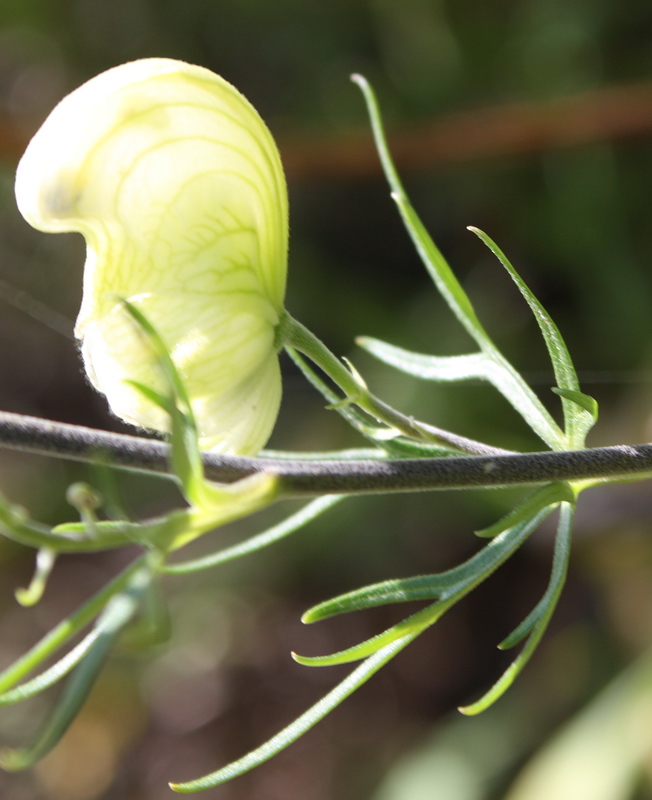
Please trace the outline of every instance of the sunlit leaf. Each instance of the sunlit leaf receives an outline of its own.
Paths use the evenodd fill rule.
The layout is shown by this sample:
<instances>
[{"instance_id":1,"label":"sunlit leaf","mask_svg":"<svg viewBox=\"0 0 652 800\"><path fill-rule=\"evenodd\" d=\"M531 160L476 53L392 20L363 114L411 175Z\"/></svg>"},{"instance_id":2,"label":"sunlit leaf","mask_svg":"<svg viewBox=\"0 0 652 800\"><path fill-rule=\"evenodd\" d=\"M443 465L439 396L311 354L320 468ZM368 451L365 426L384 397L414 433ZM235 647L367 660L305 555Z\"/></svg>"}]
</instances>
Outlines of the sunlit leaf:
<instances>
[{"instance_id":1,"label":"sunlit leaf","mask_svg":"<svg viewBox=\"0 0 652 800\"><path fill-rule=\"evenodd\" d=\"M498 350L480 322L467 295L411 205L393 163L386 140L377 100L368 82L361 75L355 75L351 77L362 90L370 117L375 143L385 175L406 228L424 265L440 293L460 323L479 346L482 353L489 357L493 363L495 372L490 379L518 410L541 439L554 449L566 449L566 440L564 434L542 403L519 374Z\"/></svg>"},{"instance_id":2,"label":"sunlit leaf","mask_svg":"<svg viewBox=\"0 0 652 800\"><path fill-rule=\"evenodd\" d=\"M0 705L10 705L28 699L33 696L44 691L67 675L87 654L103 630L103 626L99 624L69 652L50 667L35 677L0 695Z\"/></svg>"},{"instance_id":3,"label":"sunlit leaf","mask_svg":"<svg viewBox=\"0 0 652 800\"><path fill-rule=\"evenodd\" d=\"M302 617L302 622L311 623L337 615L393 603L446 596L473 588L479 580L484 580L518 548L553 509L546 507L532 514L530 518L500 533L464 563L444 572L428 575L384 581L354 590L318 604L306 611Z\"/></svg>"},{"instance_id":4,"label":"sunlit leaf","mask_svg":"<svg viewBox=\"0 0 652 800\"><path fill-rule=\"evenodd\" d=\"M547 347L557 382L557 393L568 402L563 402L569 447L583 448L586 435L597 419L597 403L591 398L581 393L575 367L565 342L557 326L543 306L520 276L504 253L486 233L474 227L468 229L476 234L498 259L511 277L529 306L538 324Z\"/></svg>"},{"instance_id":5,"label":"sunlit leaf","mask_svg":"<svg viewBox=\"0 0 652 800\"><path fill-rule=\"evenodd\" d=\"M395 639L416 630L422 632L432 625L450 608L492 574L522 543L536 528L551 509L547 508L533 514L530 518L500 534L475 555L461 565L443 573L384 582L360 589L338 597L310 609L302 618L304 622L312 622L338 614L361 610L377 606L414 600L438 598L437 602L415 613L381 633L345 650L325 656L309 657L292 654L296 661L307 666L330 666L364 658Z\"/></svg>"},{"instance_id":6,"label":"sunlit leaf","mask_svg":"<svg viewBox=\"0 0 652 800\"><path fill-rule=\"evenodd\" d=\"M412 641L416 637L408 635L384 647L362 663L331 691L307 711L262 745L241 758L210 774L198 779L183 783L173 783L169 786L176 792L191 793L204 790L224 783L247 772L268 760L286 748L303 735L334 709Z\"/></svg>"},{"instance_id":7,"label":"sunlit leaf","mask_svg":"<svg viewBox=\"0 0 652 800\"><path fill-rule=\"evenodd\" d=\"M529 518L543 508L565 501L571 503L575 502L576 498L573 488L568 483L556 482L543 486L536 490L507 514L491 526L475 532L478 537L485 538L492 538L507 529Z\"/></svg>"},{"instance_id":8,"label":"sunlit leaf","mask_svg":"<svg viewBox=\"0 0 652 800\"><path fill-rule=\"evenodd\" d=\"M43 725L30 746L18 749L3 748L0 752L0 767L11 772L28 768L49 753L57 744L68 729L87 697L101 669L116 638L135 613L138 606L138 598L148 578L147 572L142 570L132 578L130 587L125 593L114 596L110 599L100 617L101 631L88 649L83 660L78 664L68 680L49 717Z\"/></svg>"},{"instance_id":9,"label":"sunlit leaf","mask_svg":"<svg viewBox=\"0 0 652 800\"><path fill-rule=\"evenodd\" d=\"M27 588L21 588L16 590L15 595L18 602L23 606L31 606L36 604L41 598L47 584L47 581L56 562L57 552L50 548L40 548L37 553L36 560L36 568L32 580Z\"/></svg>"},{"instance_id":10,"label":"sunlit leaf","mask_svg":"<svg viewBox=\"0 0 652 800\"><path fill-rule=\"evenodd\" d=\"M53 628L25 654L0 673L0 692L4 693L16 685L97 617L112 597L123 591L129 584L136 573L142 569L148 557L143 555L131 564L115 578L109 582L89 600Z\"/></svg>"},{"instance_id":11,"label":"sunlit leaf","mask_svg":"<svg viewBox=\"0 0 652 800\"><path fill-rule=\"evenodd\" d=\"M343 499L342 495L329 495L315 499L299 511L270 528L237 544L193 560L179 563L168 564L161 570L168 574L185 574L211 568L228 561L250 554L278 541L301 528Z\"/></svg>"},{"instance_id":12,"label":"sunlit leaf","mask_svg":"<svg viewBox=\"0 0 652 800\"><path fill-rule=\"evenodd\" d=\"M574 508L570 503L563 503L561 509L550 581L542 599L524 621L499 645L503 650L514 646L529 634L527 641L518 655L496 683L478 701L458 709L466 715L474 715L482 712L492 705L508 690L525 666L536 649L545 632L556 607L564 585L570 556L570 543Z\"/></svg>"}]
</instances>

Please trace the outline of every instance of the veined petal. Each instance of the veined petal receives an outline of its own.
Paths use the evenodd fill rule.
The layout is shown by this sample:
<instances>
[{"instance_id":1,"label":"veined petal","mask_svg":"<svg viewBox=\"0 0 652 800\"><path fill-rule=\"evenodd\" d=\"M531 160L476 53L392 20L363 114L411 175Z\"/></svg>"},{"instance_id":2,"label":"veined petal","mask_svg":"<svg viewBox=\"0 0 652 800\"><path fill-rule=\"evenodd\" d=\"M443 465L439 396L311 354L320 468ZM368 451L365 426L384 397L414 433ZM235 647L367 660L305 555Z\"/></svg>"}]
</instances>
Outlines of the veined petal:
<instances>
[{"instance_id":1,"label":"veined petal","mask_svg":"<svg viewBox=\"0 0 652 800\"><path fill-rule=\"evenodd\" d=\"M205 442L205 448L222 453L239 453L245 455L255 454L268 439L277 416L281 398L281 380L279 364L277 358L267 361L261 368L250 376L249 380L218 399L212 395L205 398L205 408L207 416L211 419L212 434L207 431Z\"/></svg>"},{"instance_id":2,"label":"veined petal","mask_svg":"<svg viewBox=\"0 0 652 800\"><path fill-rule=\"evenodd\" d=\"M88 375L119 417L148 428L166 430L165 415L123 381L130 378L160 391L161 380L148 348L119 302L124 298L139 306L161 335L185 381L203 441L227 453L240 446L252 453L264 445L277 414L280 383L273 336L282 309L286 274L288 225L286 188L279 156L271 135L253 107L230 84L206 69L167 59L148 59L119 66L93 79L65 98L53 111L30 144L17 170L16 193L20 211L33 226L48 232L80 231L88 241L83 300L76 327ZM232 410L220 413L222 399L229 405L234 398L259 435L229 435L216 419L230 417L232 427L239 425ZM251 409L261 404L246 399L246 390L258 397L259 386L272 382L275 386L261 424L254 423Z\"/></svg>"}]
</instances>

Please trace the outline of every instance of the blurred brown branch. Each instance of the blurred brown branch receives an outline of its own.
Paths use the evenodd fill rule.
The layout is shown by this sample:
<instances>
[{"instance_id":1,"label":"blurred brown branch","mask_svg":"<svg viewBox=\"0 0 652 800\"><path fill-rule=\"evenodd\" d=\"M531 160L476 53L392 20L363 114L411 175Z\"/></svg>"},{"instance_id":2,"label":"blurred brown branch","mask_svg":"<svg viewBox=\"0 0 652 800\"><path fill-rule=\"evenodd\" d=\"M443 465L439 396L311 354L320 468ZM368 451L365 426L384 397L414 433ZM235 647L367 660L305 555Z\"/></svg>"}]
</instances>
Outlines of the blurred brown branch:
<instances>
[{"instance_id":1,"label":"blurred brown branch","mask_svg":"<svg viewBox=\"0 0 652 800\"><path fill-rule=\"evenodd\" d=\"M545 102L514 103L453 113L430 122L389 130L390 145L397 166L402 172L453 163L561 148L597 141L650 135L652 131L652 82L603 89ZM329 177L363 177L381 173L369 130L365 129L350 134L322 138L294 135L283 136L279 143L286 172L290 178L305 179Z\"/></svg>"},{"instance_id":2,"label":"blurred brown branch","mask_svg":"<svg viewBox=\"0 0 652 800\"><path fill-rule=\"evenodd\" d=\"M2 114L0 117L0 157L9 161L17 162L25 148L29 139L13 122L9 116Z\"/></svg>"}]
</instances>

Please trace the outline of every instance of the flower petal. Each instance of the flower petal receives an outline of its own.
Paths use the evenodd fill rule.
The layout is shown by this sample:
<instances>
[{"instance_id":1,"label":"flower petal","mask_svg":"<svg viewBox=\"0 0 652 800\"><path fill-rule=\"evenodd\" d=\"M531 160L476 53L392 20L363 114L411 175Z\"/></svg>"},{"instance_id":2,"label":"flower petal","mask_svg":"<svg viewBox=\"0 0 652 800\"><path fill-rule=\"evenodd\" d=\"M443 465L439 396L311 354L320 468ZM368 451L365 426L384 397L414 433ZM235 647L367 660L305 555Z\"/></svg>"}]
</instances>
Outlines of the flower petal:
<instances>
[{"instance_id":1,"label":"flower petal","mask_svg":"<svg viewBox=\"0 0 652 800\"><path fill-rule=\"evenodd\" d=\"M280 381L273 336L281 312L285 287L288 231L286 189L279 156L271 135L253 107L230 84L206 69L167 59L148 59L116 67L90 81L65 98L53 111L27 148L17 172L16 193L20 211L33 226L45 231L80 231L88 241L83 300L76 327L88 375L119 417L148 428L166 430L165 415L123 381L130 378L160 391L162 381L147 346L120 305L123 298L139 306L161 335L185 381L203 440L228 453L243 445L249 453L263 445L278 410ZM229 418L231 428L238 428L237 406L259 434L229 433L217 420ZM255 406L260 412L261 386L270 394L260 425L252 416Z\"/></svg>"}]
</instances>

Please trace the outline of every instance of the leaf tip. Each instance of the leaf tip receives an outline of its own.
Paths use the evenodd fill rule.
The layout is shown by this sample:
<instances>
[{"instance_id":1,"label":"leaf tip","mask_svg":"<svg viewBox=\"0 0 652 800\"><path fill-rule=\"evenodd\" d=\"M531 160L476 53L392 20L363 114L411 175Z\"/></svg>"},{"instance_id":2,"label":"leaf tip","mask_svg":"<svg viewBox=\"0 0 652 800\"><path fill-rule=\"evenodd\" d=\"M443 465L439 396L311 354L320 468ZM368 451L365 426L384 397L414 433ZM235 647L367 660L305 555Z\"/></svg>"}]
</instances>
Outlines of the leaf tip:
<instances>
[{"instance_id":1,"label":"leaf tip","mask_svg":"<svg viewBox=\"0 0 652 800\"><path fill-rule=\"evenodd\" d=\"M185 794L195 793L202 790L218 784L211 784L204 786L198 786L196 781L191 781L189 782L183 782L179 783L171 782L168 783L169 788L176 793Z\"/></svg>"},{"instance_id":2,"label":"leaf tip","mask_svg":"<svg viewBox=\"0 0 652 800\"><path fill-rule=\"evenodd\" d=\"M302 656L295 651L291 651L290 654L292 659L298 664L305 666L307 665L306 661L309 661L309 657Z\"/></svg>"},{"instance_id":3,"label":"leaf tip","mask_svg":"<svg viewBox=\"0 0 652 800\"><path fill-rule=\"evenodd\" d=\"M470 225L466 227L467 230L475 235L482 241L486 244L488 244L488 238L486 234L479 228L473 225Z\"/></svg>"},{"instance_id":4,"label":"leaf tip","mask_svg":"<svg viewBox=\"0 0 652 800\"><path fill-rule=\"evenodd\" d=\"M306 610L301 617L301 622L304 624L312 624L330 616L330 614L324 612L324 607L328 601L318 604Z\"/></svg>"},{"instance_id":5,"label":"leaf tip","mask_svg":"<svg viewBox=\"0 0 652 800\"><path fill-rule=\"evenodd\" d=\"M465 716L475 716L481 713L490 705L485 702L484 703L485 697L480 700L475 702L468 705L462 706L458 706L457 711Z\"/></svg>"},{"instance_id":6,"label":"leaf tip","mask_svg":"<svg viewBox=\"0 0 652 800\"><path fill-rule=\"evenodd\" d=\"M495 526L491 526L489 527L473 531L473 533L476 537L486 539L490 539L495 538L496 534L495 530Z\"/></svg>"},{"instance_id":7,"label":"leaf tip","mask_svg":"<svg viewBox=\"0 0 652 800\"><path fill-rule=\"evenodd\" d=\"M168 785L171 790L177 793L188 793L186 792L188 791L183 788L183 784L174 783L169 781Z\"/></svg>"},{"instance_id":8,"label":"leaf tip","mask_svg":"<svg viewBox=\"0 0 652 800\"><path fill-rule=\"evenodd\" d=\"M23 770L32 765L32 760L27 758L25 751L12 748L5 747L0 749L0 768L6 771L14 772Z\"/></svg>"},{"instance_id":9,"label":"leaf tip","mask_svg":"<svg viewBox=\"0 0 652 800\"><path fill-rule=\"evenodd\" d=\"M30 607L37 604L41 597L41 593L35 595L30 592L28 588L17 588L14 593L15 598L18 604L24 607ZM2 765L0 758L0 766Z\"/></svg>"}]
</instances>

